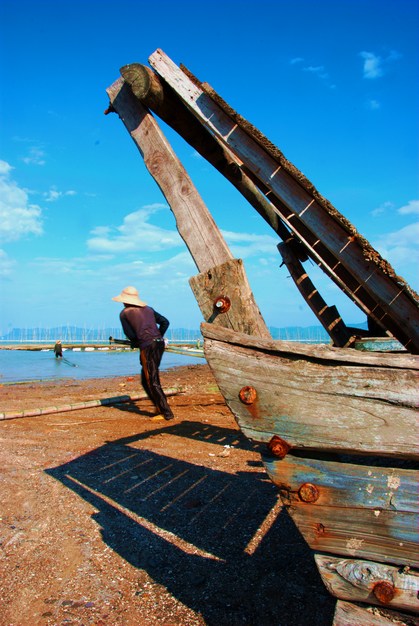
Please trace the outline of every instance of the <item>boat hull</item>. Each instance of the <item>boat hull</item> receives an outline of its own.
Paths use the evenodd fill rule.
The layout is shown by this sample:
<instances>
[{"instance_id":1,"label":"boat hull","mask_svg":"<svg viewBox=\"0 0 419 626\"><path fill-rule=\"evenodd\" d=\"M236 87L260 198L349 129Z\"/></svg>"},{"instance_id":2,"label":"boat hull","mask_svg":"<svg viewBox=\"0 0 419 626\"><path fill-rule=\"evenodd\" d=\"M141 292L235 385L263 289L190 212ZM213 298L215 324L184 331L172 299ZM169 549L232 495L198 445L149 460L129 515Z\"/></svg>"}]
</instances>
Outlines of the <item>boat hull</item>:
<instances>
[{"instance_id":1,"label":"boat hull","mask_svg":"<svg viewBox=\"0 0 419 626\"><path fill-rule=\"evenodd\" d=\"M418 535L418 438L414 436L417 426L419 357L406 354L371 354L354 350L260 339L203 323L204 351L220 390L243 432L253 441L259 442L266 471L279 490L283 503L309 546L319 555L327 554L339 559L365 560L385 567L398 566L410 571L419 566ZM396 590L384 602L348 583L356 600L397 607L401 592ZM417 573L412 580L419 581Z\"/></svg>"}]
</instances>

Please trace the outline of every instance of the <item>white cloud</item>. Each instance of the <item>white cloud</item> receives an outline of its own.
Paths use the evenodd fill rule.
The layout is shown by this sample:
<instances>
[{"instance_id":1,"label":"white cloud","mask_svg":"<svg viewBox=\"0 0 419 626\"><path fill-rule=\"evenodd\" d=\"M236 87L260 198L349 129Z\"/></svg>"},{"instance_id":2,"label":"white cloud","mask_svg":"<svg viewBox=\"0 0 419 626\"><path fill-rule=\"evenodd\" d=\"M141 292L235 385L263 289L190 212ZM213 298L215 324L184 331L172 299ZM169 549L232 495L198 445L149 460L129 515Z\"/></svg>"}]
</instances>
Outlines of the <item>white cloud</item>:
<instances>
[{"instance_id":1,"label":"white cloud","mask_svg":"<svg viewBox=\"0 0 419 626\"><path fill-rule=\"evenodd\" d=\"M24 163L30 165L37 165L42 166L46 164L45 158L45 154L43 150L38 147L34 146L29 149L29 154L25 157L22 158Z\"/></svg>"},{"instance_id":2,"label":"white cloud","mask_svg":"<svg viewBox=\"0 0 419 626\"><path fill-rule=\"evenodd\" d=\"M300 69L304 72L309 73L325 82L329 87L331 89L335 89L337 85L330 83L330 77L328 73L323 65L309 65L301 66L304 61L304 59L300 57L296 57L290 60L290 65L301 65Z\"/></svg>"},{"instance_id":3,"label":"white cloud","mask_svg":"<svg viewBox=\"0 0 419 626\"><path fill-rule=\"evenodd\" d=\"M367 79L374 79L382 77L385 74L388 64L400 59L402 55L396 51L392 51L384 58L372 52L363 51L358 54L363 60L363 76Z\"/></svg>"},{"instance_id":4,"label":"white cloud","mask_svg":"<svg viewBox=\"0 0 419 626\"><path fill-rule=\"evenodd\" d=\"M364 60L363 68L364 78L373 79L383 76L382 62L382 58L370 52L363 51L359 54Z\"/></svg>"},{"instance_id":5,"label":"white cloud","mask_svg":"<svg viewBox=\"0 0 419 626\"><path fill-rule=\"evenodd\" d=\"M0 176L7 176L12 170L13 169L11 165L4 161L0 160Z\"/></svg>"},{"instance_id":6,"label":"white cloud","mask_svg":"<svg viewBox=\"0 0 419 626\"><path fill-rule=\"evenodd\" d=\"M77 192L72 190L65 191L63 192L59 191L54 187L52 187L48 192L44 192L43 195L44 196L46 201L49 202L53 202L65 196L75 196Z\"/></svg>"},{"instance_id":7,"label":"white cloud","mask_svg":"<svg viewBox=\"0 0 419 626\"><path fill-rule=\"evenodd\" d=\"M371 215L374 217L379 217L383 215L389 210L394 208L394 207L393 203L389 202L384 202L383 204L378 207L377 207L371 211Z\"/></svg>"},{"instance_id":8,"label":"white cloud","mask_svg":"<svg viewBox=\"0 0 419 626\"><path fill-rule=\"evenodd\" d=\"M0 160L0 240L7 241L15 241L26 235L31 234L38 235L42 234L42 222L41 209L38 205L30 204L28 195L26 191L18 187L17 183L11 179L10 174L13 168L7 163Z\"/></svg>"},{"instance_id":9,"label":"white cloud","mask_svg":"<svg viewBox=\"0 0 419 626\"><path fill-rule=\"evenodd\" d=\"M407 203L407 204L403 206L398 209L398 213L402 215L408 215L412 214L417 215L419 214L419 200L412 200Z\"/></svg>"},{"instance_id":10,"label":"white cloud","mask_svg":"<svg viewBox=\"0 0 419 626\"><path fill-rule=\"evenodd\" d=\"M385 234L377 238L373 245L380 253L387 260L393 265L396 272L409 274L412 267L416 268L419 260L419 221L393 232Z\"/></svg>"},{"instance_id":11,"label":"white cloud","mask_svg":"<svg viewBox=\"0 0 419 626\"><path fill-rule=\"evenodd\" d=\"M369 99L366 104L367 108L370 110L377 110L381 108L381 103L374 99Z\"/></svg>"},{"instance_id":12,"label":"white cloud","mask_svg":"<svg viewBox=\"0 0 419 626\"><path fill-rule=\"evenodd\" d=\"M303 68L303 71L311 73L318 76L319 78L323 79L327 79L330 77L329 76L325 70L324 66L308 66Z\"/></svg>"},{"instance_id":13,"label":"white cloud","mask_svg":"<svg viewBox=\"0 0 419 626\"><path fill-rule=\"evenodd\" d=\"M244 259L261 255L274 254L278 254L278 259L280 258L276 247L279 242L279 239L269 235L260 235L245 233L241 233L223 230L222 234L231 249L233 256Z\"/></svg>"},{"instance_id":14,"label":"white cloud","mask_svg":"<svg viewBox=\"0 0 419 626\"><path fill-rule=\"evenodd\" d=\"M90 233L94 236L87 241L88 248L94 252L105 253L113 253L117 254L131 252L152 252L182 246L183 242L176 230L168 230L154 225L149 221L152 215L164 207L167 209L166 205L154 204L147 205L135 212L128 214L121 225L114 229L102 226L97 227Z\"/></svg>"}]
</instances>

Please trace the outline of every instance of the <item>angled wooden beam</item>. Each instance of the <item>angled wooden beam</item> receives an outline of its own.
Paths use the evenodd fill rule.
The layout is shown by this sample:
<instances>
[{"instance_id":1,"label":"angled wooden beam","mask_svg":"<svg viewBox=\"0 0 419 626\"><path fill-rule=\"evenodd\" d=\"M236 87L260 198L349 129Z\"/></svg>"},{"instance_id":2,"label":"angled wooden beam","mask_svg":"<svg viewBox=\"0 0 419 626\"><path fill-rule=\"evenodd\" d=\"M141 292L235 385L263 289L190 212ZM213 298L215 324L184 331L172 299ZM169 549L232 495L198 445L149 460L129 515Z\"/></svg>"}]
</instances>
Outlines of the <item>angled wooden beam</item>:
<instances>
[{"instance_id":1,"label":"angled wooden beam","mask_svg":"<svg viewBox=\"0 0 419 626\"><path fill-rule=\"evenodd\" d=\"M113 108L119 115L143 157L146 167L157 183L168 202L175 217L178 230L186 244L199 271L206 271L233 258L232 254L206 206L190 178L159 128L155 119L133 95L128 86L124 84L123 80L119 78L107 91Z\"/></svg>"},{"instance_id":2,"label":"angled wooden beam","mask_svg":"<svg viewBox=\"0 0 419 626\"><path fill-rule=\"evenodd\" d=\"M280 243L277 247L286 266L290 274L302 296L332 340L334 345L338 347L343 347L349 344L351 337L351 332L343 321L335 306L328 306L314 285L290 246L285 243Z\"/></svg>"},{"instance_id":3,"label":"angled wooden beam","mask_svg":"<svg viewBox=\"0 0 419 626\"><path fill-rule=\"evenodd\" d=\"M153 68L172 88L183 102L201 122L242 161L270 200L274 198L282 220L293 233L302 241L319 264L362 310L391 332L410 351L419 353L419 305L417 295L409 287L365 240L356 231L343 216L322 197L297 169L287 162L283 155L258 132L251 132L238 115L233 115L206 93L201 86L194 82L159 49L148 59Z\"/></svg>"},{"instance_id":4,"label":"angled wooden beam","mask_svg":"<svg viewBox=\"0 0 419 626\"><path fill-rule=\"evenodd\" d=\"M278 212L272 204L261 192L247 174L240 161L218 138L208 131L179 98L169 85L160 79L158 75L148 67L138 63L134 63L121 67L120 72L125 82L130 86L133 93L143 104L159 117L173 129L224 176L245 198L282 239L292 245L300 260L305 261L307 257L305 250L291 232L282 221Z\"/></svg>"},{"instance_id":5,"label":"angled wooden beam","mask_svg":"<svg viewBox=\"0 0 419 626\"><path fill-rule=\"evenodd\" d=\"M217 273L217 266L228 267L233 260L233 256L206 206L190 178L159 127L156 120L134 95L128 85L120 78L107 91L113 111L117 112L142 155L146 166L167 200L175 217L178 231L185 242L201 274L210 278ZM233 307L229 315L217 315L222 307L218 308L216 302L212 304L217 323L232 329L243 331L262 337L271 337L252 294L240 261L241 272L225 275L231 277L232 284L227 280L223 286L232 292L236 290L245 295L241 309ZM205 319L208 321L207 304L197 300Z\"/></svg>"}]
</instances>

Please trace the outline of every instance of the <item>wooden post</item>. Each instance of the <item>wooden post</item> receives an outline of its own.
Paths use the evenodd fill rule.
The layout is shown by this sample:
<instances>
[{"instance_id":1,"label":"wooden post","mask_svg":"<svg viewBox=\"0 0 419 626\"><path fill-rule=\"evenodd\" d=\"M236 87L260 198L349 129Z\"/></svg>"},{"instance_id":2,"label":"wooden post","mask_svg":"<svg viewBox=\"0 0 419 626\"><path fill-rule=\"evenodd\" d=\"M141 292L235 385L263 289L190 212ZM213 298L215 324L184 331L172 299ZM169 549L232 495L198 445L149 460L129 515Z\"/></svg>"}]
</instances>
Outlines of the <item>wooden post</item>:
<instances>
[{"instance_id":1,"label":"wooden post","mask_svg":"<svg viewBox=\"0 0 419 626\"><path fill-rule=\"evenodd\" d=\"M120 79L107 89L112 107L119 115L144 158L145 164L166 198L176 219L177 228L188 248L200 272L204 272L206 276L218 275L216 267L234 261L231 253L211 215L188 175L153 117L133 94L129 86ZM250 291L243 267L241 272L233 275L226 274L223 287L233 287L243 299L244 303L240 310L241 315L220 316L216 322L222 325L226 322L229 328L240 329L247 328L249 333L258 336L270 336L259 310ZM232 311L239 309L235 304Z\"/></svg>"},{"instance_id":2,"label":"wooden post","mask_svg":"<svg viewBox=\"0 0 419 626\"><path fill-rule=\"evenodd\" d=\"M190 279L190 285L206 322L250 335L266 338L271 338L270 334L257 307L245 273L242 261L234 259Z\"/></svg>"},{"instance_id":3,"label":"wooden post","mask_svg":"<svg viewBox=\"0 0 419 626\"><path fill-rule=\"evenodd\" d=\"M178 230L186 244L198 269L204 271L233 258L231 253L211 215L193 183L152 116L134 96L128 86L120 79L107 90L113 108L119 115L141 153L147 168L157 183L168 202L175 217Z\"/></svg>"}]
</instances>

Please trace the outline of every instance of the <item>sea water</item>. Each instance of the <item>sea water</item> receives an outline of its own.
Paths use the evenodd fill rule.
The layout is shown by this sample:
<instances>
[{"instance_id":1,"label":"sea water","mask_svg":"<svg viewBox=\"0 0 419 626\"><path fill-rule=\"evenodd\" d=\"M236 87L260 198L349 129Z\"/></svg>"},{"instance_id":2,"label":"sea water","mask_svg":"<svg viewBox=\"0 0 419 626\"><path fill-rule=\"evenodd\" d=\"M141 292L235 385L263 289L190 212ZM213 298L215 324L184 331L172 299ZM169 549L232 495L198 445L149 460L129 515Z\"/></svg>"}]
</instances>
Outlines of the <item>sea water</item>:
<instances>
[{"instance_id":1,"label":"sea water","mask_svg":"<svg viewBox=\"0 0 419 626\"><path fill-rule=\"evenodd\" d=\"M68 378L79 379L138 375L140 371L139 352L128 350L124 351L114 350L104 351L98 350L90 351L64 350L62 359L56 359L52 350L0 350L0 384L44 380L56 380ZM205 359L198 357L164 352L160 370L170 369L177 366L199 364L205 363Z\"/></svg>"}]
</instances>

